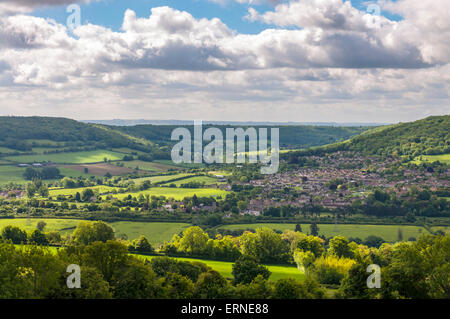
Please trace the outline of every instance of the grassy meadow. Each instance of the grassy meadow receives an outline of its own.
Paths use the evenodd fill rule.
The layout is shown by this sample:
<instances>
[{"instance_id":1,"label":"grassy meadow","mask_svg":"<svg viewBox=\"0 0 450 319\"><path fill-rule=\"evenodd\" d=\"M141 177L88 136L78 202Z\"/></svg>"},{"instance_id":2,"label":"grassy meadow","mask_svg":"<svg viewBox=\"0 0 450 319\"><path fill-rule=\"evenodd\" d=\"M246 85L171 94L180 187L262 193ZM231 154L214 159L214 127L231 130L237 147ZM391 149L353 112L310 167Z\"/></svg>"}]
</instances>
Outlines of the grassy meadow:
<instances>
[{"instance_id":1,"label":"grassy meadow","mask_svg":"<svg viewBox=\"0 0 450 319\"><path fill-rule=\"evenodd\" d=\"M105 158L110 161L115 161L123 159L123 154L106 150L93 150L95 151L73 152L64 153L48 154L29 155L9 156L4 159L17 163L26 163L47 162L58 163L62 164L67 163L74 164L93 163L104 162Z\"/></svg>"},{"instance_id":2,"label":"grassy meadow","mask_svg":"<svg viewBox=\"0 0 450 319\"><path fill-rule=\"evenodd\" d=\"M294 266L266 265L269 270L272 273L269 279L274 281L279 279L286 278L294 278L299 280L303 280L305 278L305 274L299 271L297 267ZM222 275L227 278L232 278L232 262L214 261L210 260L189 258L181 258L177 257L176 259L182 261L195 262L195 261L204 263L213 269L217 271ZM143 258L149 260L156 257L154 256L137 255Z\"/></svg>"},{"instance_id":3,"label":"grassy meadow","mask_svg":"<svg viewBox=\"0 0 450 319\"><path fill-rule=\"evenodd\" d=\"M16 166L0 166L0 185L4 185L10 183L10 182L22 184L26 182L23 177L23 173L25 172L25 168L21 168Z\"/></svg>"},{"instance_id":4,"label":"grassy meadow","mask_svg":"<svg viewBox=\"0 0 450 319\"><path fill-rule=\"evenodd\" d=\"M133 180L136 184L140 184L144 182L145 181L149 181L153 184L167 182L177 179L184 178L191 176L193 176L193 174L185 173L179 173L181 174L167 175L157 176L138 178Z\"/></svg>"},{"instance_id":5,"label":"grassy meadow","mask_svg":"<svg viewBox=\"0 0 450 319\"><path fill-rule=\"evenodd\" d=\"M117 222L109 223L113 228L115 232L116 236L120 237L124 233L129 240L137 239L141 234L147 237L151 244L156 246L163 243L165 241L169 241L172 239L173 235L178 234L191 225L186 223L155 222L137 222L121 221Z\"/></svg>"},{"instance_id":6,"label":"grassy meadow","mask_svg":"<svg viewBox=\"0 0 450 319\"><path fill-rule=\"evenodd\" d=\"M108 223L114 230L116 237L122 237L123 234L130 240L136 239L141 235L145 235L152 245L157 246L166 241L170 241L175 234L178 234L191 225L187 223L153 222L136 222L120 221ZM43 221L47 224L44 230L46 232L53 231L57 231L64 235L67 235L72 233L76 227L82 220L78 219L64 219L34 218L30 219L24 218L18 218L14 219L0 219L0 231L6 226L10 225L19 227L28 232L30 232L36 229L38 222Z\"/></svg>"},{"instance_id":7,"label":"grassy meadow","mask_svg":"<svg viewBox=\"0 0 450 319\"><path fill-rule=\"evenodd\" d=\"M63 189L65 188L55 189L50 189L49 191L49 195L50 197L54 197L60 195L68 196L73 195L75 195L77 192L81 194L85 189L91 189L95 192L98 192L98 194L103 194L110 193L115 190L117 191L120 188L116 187L113 187L101 185L102 186L85 187L79 188Z\"/></svg>"},{"instance_id":8,"label":"grassy meadow","mask_svg":"<svg viewBox=\"0 0 450 319\"><path fill-rule=\"evenodd\" d=\"M147 190L131 193L114 194L112 196L118 199L122 199L130 195L137 198L140 194L144 195L155 196L164 196L167 198L173 198L176 200L181 200L186 197L191 197L195 195L198 197L215 197L220 196L224 198L228 192L223 190L210 188L201 188L197 189L185 188L154 187Z\"/></svg>"},{"instance_id":9,"label":"grassy meadow","mask_svg":"<svg viewBox=\"0 0 450 319\"><path fill-rule=\"evenodd\" d=\"M184 179L171 182L164 183L163 185L168 185L173 184L179 187L183 184L189 183L191 182L200 183L204 183L206 186L216 184L222 184L225 182L218 182L217 178L215 178L207 176L196 176L192 177L189 177Z\"/></svg>"},{"instance_id":10,"label":"grassy meadow","mask_svg":"<svg viewBox=\"0 0 450 319\"><path fill-rule=\"evenodd\" d=\"M411 163L420 164L424 162L431 162L438 161L445 164L450 165L450 154L444 154L440 155L422 155L414 158L413 162Z\"/></svg>"},{"instance_id":11,"label":"grassy meadow","mask_svg":"<svg viewBox=\"0 0 450 319\"><path fill-rule=\"evenodd\" d=\"M132 169L137 169L152 172L166 172L171 169L174 170L179 170L180 168L176 166L161 163L157 162L146 162L138 160L134 160L132 161L121 161L120 163L124 165L124 167L126 167Z\"/></svg>"},{"instance_id":12,"label":"grassy meadow","mask_svg":"<svg viewBox=\"0 0 450 319\"><path fill-rule=\"evenodd\" d=\"M337 225L337 231L335 231L335 224L318 224L319 228L319 234L327 237L331 237L341 235L347 238L351 237L355 238L357 237L363 240L367 237L371 235L379 236L388 242L395 242L398 238L398 230L401 229L403 233L403 239L407 240L411 237L419 238L423 234L429 233L425 228L418 226L388 225L340 224ZM295 230L295 224L258 223L260 224L241 224L221 226L222 229L237 230L254 229L266 227L276 230L284 231L285 230ZM310 224L301 224L302 230L305 234L310 232Z\"/></svg>"},{"instance_id":13,"label":"grassy meadow","mask_svg":"<svg viewBox=\"0 0 450 319\"><path fill-rule=\"evenodd\" d=\"M52 231L56 231L65 233L67 229L73 230L78 225L81 220L75 219L60 219L38 218L34 218L30 219L24 218L17 218L15 219L0 219L0 230L9 225L19 227L29 232L35 230L37 226L38 222L43 221L47 224L44 230L45 232Z\"/></svg>"}]
</instances>

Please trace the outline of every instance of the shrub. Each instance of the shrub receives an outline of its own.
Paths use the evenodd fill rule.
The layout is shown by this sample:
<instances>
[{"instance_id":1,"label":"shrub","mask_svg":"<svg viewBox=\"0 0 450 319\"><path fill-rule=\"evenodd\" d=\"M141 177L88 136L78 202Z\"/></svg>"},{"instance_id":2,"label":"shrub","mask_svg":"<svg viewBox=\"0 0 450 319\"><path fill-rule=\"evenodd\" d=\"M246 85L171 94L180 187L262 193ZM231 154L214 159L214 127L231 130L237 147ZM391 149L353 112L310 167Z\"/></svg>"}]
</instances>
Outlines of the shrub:
<instances>
[{"instance_id":1,"label":"shrub","mask_svg":"<svg viewBox=\"0 0 450 319\"><path fill-rule=\"evenodd\" d=\"M340 258L332 256L327 256L325 257L321 257L316 260L311 268L310 268L314 277L322 284L331 284L335 285L340 284L340 282L348 272L355 261L351 259L345 258Z\"/></svg>"}]
</instances>

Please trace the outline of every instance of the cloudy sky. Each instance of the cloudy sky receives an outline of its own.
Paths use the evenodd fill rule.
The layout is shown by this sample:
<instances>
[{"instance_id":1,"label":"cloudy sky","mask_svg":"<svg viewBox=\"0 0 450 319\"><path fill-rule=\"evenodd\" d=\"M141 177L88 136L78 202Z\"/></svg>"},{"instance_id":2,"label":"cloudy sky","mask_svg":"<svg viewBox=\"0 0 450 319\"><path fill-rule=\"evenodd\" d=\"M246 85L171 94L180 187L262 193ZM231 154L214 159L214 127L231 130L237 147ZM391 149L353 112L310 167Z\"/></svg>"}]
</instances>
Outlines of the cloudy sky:
<instances>
[{"instance_id":1,"label":"cloudy sky","mask_svg":"<svg viewBox=\"0 0 450 319\"><path fill-rule=\"evenodd\" d=\"M288 1L266 0L79 0L80 25L71 30L75 11L66 10L75 0L0 0L0 114L61 116L79 119L158 119L263 121L397 122L450 113L450 0L351 1L333 0L294 0Z\"/></svg>"}]
</instances>

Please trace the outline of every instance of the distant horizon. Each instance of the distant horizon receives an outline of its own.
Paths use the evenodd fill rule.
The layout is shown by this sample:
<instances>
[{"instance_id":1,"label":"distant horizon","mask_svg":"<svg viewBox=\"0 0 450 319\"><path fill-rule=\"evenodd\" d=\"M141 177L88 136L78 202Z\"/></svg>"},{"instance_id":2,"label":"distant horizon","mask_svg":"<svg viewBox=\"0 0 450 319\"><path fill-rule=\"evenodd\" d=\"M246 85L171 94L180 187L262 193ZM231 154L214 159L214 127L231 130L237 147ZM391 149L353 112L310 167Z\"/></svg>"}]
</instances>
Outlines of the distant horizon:
<instances>
[{"instance_id":1,"label":"distant horizon","mask_svg":"<svg viewBox=\"0 0 450 319\"><path fill-rule=\"evenodd\" d=\"M364 121L282 121L258 120L224 120L194 119L182 119L170 118L166 119L124 118L100 119L80 119L69 116L43 115L30 115L2 114L0 117L37 117L60 118L64 118L73 120L84 123L100 124L116 126L152 125L193 125L194 120L201 120L206 125L228 125L232 124L241 125L267 125L294 126L298 125L319 126L378 126L393 125L401 123L415 122L429 117L444 116L449 116L450 114L429 115L424 117L412 120L404 120L388 122Z\"/></svg>"}]
</instances>

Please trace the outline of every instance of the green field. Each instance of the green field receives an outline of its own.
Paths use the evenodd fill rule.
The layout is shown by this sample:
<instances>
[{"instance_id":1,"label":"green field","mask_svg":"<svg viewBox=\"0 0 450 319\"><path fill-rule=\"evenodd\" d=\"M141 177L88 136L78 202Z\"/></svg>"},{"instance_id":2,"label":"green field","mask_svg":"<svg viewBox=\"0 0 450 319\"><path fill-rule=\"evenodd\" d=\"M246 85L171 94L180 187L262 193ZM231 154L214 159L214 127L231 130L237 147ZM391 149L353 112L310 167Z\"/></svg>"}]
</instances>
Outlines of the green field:
<instances>
[{"instance_id":1,"label":"green field","mask_svg":"<svg viewBox=\"0 0 450 319\"><path fill-rule=\"evenodd\" d=\"M16 166L0 166L0 185L8 184L8 183L12 182L16 183L20 183L22 184L26 182L23 178L23 173L25 172L25 168L21 168Z\"/></svg>"},{"instance_id":2,"label":"green field","mask_svg":"<svg viewBox=\"0 0 450 319\"><path fill-rule=\"evenodd\" d=\"M435 226L431 227L432 228L430 229L434 232L439 230L442 231L447 234L450 234L450 226Z\"/></svg>"},{"instance_id":3,"label":"green field","mask_svg":"<svg viewBox=\"0 0 450 319\"><path fill-rule=\"evenodd\" d=\"M5 147L0 147L0 153L4 154L17 153L22 152L17 150L16 150Z\"/></svg>"},{"instance_id":4,"label":"green field","mask_svg":"<svg viewBox=\"0 0 450 319\"><path fill-rule=\"evenodd\" d=\"M46 162L50 162L64 164L75 164L94 163L103 162L105 157L107 160L114 161L120 160L123 158L123 154L106 150L96 150L94 151L79 152L61 153L53 154L31 155L24 155L5 157L5 159L18 163L27 163Z\"/></svg>"},{"instance_id":5,"label":"green field","mask_svg":"<svg viewBox=\"0 0 450 319\"><path fill-rule=\"evenodd\" d=\"M150 181L152 184L172 181L172 180L191 176L195 176L193 174L185 173L179 173L181 174L167 175L157 176L138 178L133 180L136 184L140 184L145 181Z\"/></svg>"},{"instance_id":6,"label":"green field","mask_svg":"<svg viewBox=\"0 0 450 319\"><path fill-rule=\"evenodd\" d=\"M331 237L341 235L347 238L352 237L356 238L357 237L363 240L370 235L375 235L381 237L388 242L393 242L397 241L398 229L401 229L403 233L403 239L406 240L412 237L419 238L423 234L429 233L425 228L417 226L377 225L342 224L337 224L337 231L335 231L335 224L319 224L319 234L327 237ZM295 230L295 224L280 224L268 223L266 224L260 223L258 224L242 224L221 226L222 229L238 230L253 229L264 227L269 227L269 228L282 231L287 230ZM310 232L310 224L301 224L302 230L305 234Z\"/></svg>"},{"instance_id":7,"label":"green field","mask_svg":"<svg viewBox=\"0 0 450 319\"><path fill-rule=\"evenodd\" d=\"M63 166L59 166L57 167L60 171L60 173L62 176L69 177L81 177L88 178L94 174L92 174L86 173L78 171L78 170Z\"/></svg>"},{"instance_id":8,"label":"green field","mask_svg":"<svg viewBox=\"0 0 450 319\"><path fill-rule=\"evenodd\" d=\"M64 196L75 195L77 192L81 194L85 189L91 189L95 192L97 192L100 194L104 194L112 192L113 190L117 190L120 188L116 187L105 186L101 186L85 187L79 188L63 189L65 188L55 189L50 189L49 192L49 196L53 196L64 195Z\"/></svg>"},{"instance_id":9,"label":"green field","mask_svg":"<svg viewBox=\"0 0 450 319\"><path fill-rule=\"evenodd\" d=\"M108 223L114 229L116 237L120 237L125 234L129 241L130 240L136 239L141 235L145 235L152 245L157 246L165 241L170 241L175 234L178 234L191 225L187 223L154 222L136 222L121 221ZM29 232L35 229L39 221L43 221L47 224L44 231L58 231L64 235L71 234L75 228L82 220L74 219L34 219L18 218L16 219L0 219L0 231L6 226L10 225L19 227Z\"/></svg>"},{"instance_id":10,"label":"green field","mask_svg":"<svg viewBox=\"0 0 450 319\"><path fill-rule=\"evenodd\" d=\"M221 175L225 177L228 176L232 176L232 172L228 171L210 171L207 173L214 176L217 175Z\"/></svg>"},{"instance_id":11,"label":"green field","mask_svg":"<svg viewBox=\"0 0 450 319\"><path fill-rule=\"evenodd\" d=\"M167 185L174 184L178 187L179 187L183 184L190 183L190 182L203 183L207 186L209 185L218 184L222 184L225 182L218 182L217 178L215 178L207 176L193 176L195 177L190 177L180 180L176 180L178 181L164 183L163 185Z\"/></svg>"},{"instance_id":12,"label":"green field","mask_svg":"<svg viewBox=\"0 0 450 319\"><path fill-rule=\"evenodd\" d=\"M178 170L181 168L171 165L170 165L154 162L147 162L136 160L132 160L134 161L123 161L119 163L121 163L126 167L132 169L136 169L136 167L138 167L140 171L141 170L152 172L167 172L169 169Z\"/></svg>"},{"instance_id":13,"label":"green field","mask_svg":"<svg viewBox=\"0 0 450 319\"><path fill-rule=\"evenodd\" d=\"M205 164L201 163L182 163L176 164L171 160L156 160L153 162L168 165L170 165L182 168L201 168L205 167Z\"/></svg>"},{"instance_id":14,"label":"green field","mask_svg":"<svg viewBox=\"0 0 450 319\"><path fill-rule=\"evenodd\" d=\"M297 267L293 266L289 266L267 265L267 267L272 273L269 279L274 281L283 278L294 278L302 281L305 277L304 273L300 272ZM196 262L194 261L205 263L214 270L218 271L222 275L227 278L232 278L232 262L214 261L201 259L185 258L178 258L178 257L174 258L181 261ZM150 260L156 257L152 256L138 255L142 258Z\"/></svg>"},{"instance_id":15,"label":"green field","mask_svg":"<svg viewBox=\"0 0 450 319\"><path fill-rule=\"evenodd\" d=\"M19 227L27 231L32 231L36 228L38 221L43 221L47 224L44 231L63 231L63 233L65 229L73 229L78 225L81 220L73 219L34 219L19 218L15 219L0 219L0 229L2 229L6 226L10 225Z\"/></svg>"},{"instance_id":16,"label":"green field","mask_svg":"<svg viewBox=\"0 0 450 319\"><path fill-rule=\"evenodd\" d=\"M186 223L178 223L156 222L138 222L120 221L118 222L114 222L109 224L114 228L115 233L117 237L121 237L122 234L125 234L128 239L131 240L135 239L142 235L146 236L151 243L156 246L163 243L165 241L169 241L172 239L173 235L178 234L191 225Z\"/></svg>"},{"instance_id":17,"label":"green field","mask_svg":"<svg viewBox=\"0 0 450 319\"><path fill-rule=\"evenodd\" d=\"M441 155L422 155L414 158L413 162L412 160L411 162L416 164L420 164L423 162L431 162L438 161L445 164L450 165L450 154L445 154Z\"/></svg>"},{"instance_id":18,"label":"green field","mask_svg":"<svg viewBox=\"0 0 450 319\"><path fill-rule=\"evenodd\" d=\"M144 195L157 196L164 196L167 198L173 198L176 200L181 200L186 197L192 197L194 194L198 197L208 197L212 196L215 197L220 196L224 198L228 192L220 189L204 188L197 189L179 188L159 187L155 187L147 190L138 192L130 193L117 194L111 195L116 198L122 199L130 195L137 198L140 194Z\"/></svg>"}]
</instances>

